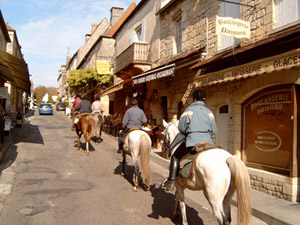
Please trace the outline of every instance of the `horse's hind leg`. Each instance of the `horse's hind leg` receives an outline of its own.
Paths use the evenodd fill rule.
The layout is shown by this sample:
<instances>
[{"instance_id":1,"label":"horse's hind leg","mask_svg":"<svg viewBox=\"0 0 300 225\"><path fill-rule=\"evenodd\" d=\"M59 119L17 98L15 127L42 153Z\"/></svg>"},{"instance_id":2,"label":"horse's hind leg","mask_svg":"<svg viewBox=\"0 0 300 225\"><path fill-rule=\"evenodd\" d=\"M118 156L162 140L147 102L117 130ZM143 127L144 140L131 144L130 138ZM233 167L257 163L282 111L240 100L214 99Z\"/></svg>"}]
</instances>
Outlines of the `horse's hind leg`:
<instances>
[{"instance_id":1,"label":"horse's hind leg","mask_svg":"<svg viewBox=\"0 0 300 225\"><path fill-rule=\"evenodd\" d=\"M125 172L126 158L126 153L125 155L123 151L123 155L122 166L121 176L124 176Z\"/></svg>"},{"instance_id":2,"label":"horse's hind leg","mask_svg":"<svg viewBox=\"0 0 300 225\"><path fill-rule=\"evenodd\" d=\"M225 224L230 224L231 222L231 200L233 195L235 191L235 185L231 184L227 193L225 196L224 200L223 201L223 207L225 216L224 221Z\"/></svg>"},{"instance_id":3,"label":"horse's hind leg","mask_svg":"<svg viewBox=\"0 0 300 225\"><path fill-rule=\"evenodd\" d=\"M77 150L80 150L81 144L80 142L81 134L78 134L77 132Z\"/></svg>"},{"instance_id":4,"label":"horse's hind leg","mask_svg":"<svg viewBox=\"0 0 300 225\"><path fill-rule=\"evenodd\" d=\"M136 191L137 191L137 189L139 185L139 167L137 161L138 160L133 160L134 169L133 180L134 187L133 190Z\"/></svg>"},{"instance_id":5,"label":"horse's hind leg","mask_svg":"<svg viewBox=\"0 0 300 225\"><path fill-rule=\"evenodd\" d=\"M184 189L181 187L177 185L176 188L176 199L175 206L173 214L174 216L178 216L178 209L177 211L178 204L179 202L182 218L182 224L184 225L188 225L186 213L186 209L184 193Z\"/></svg>"},{"instance_id":6,"label":"horse's hind leg","mask_svg":"<svg viewBox=\"0 0 300 225\"><path fill-rule=\"evenodd\" d=\"M222 203L223 197L218 196L218 193L212 191L212 189L209 189L210 191L207 190L207 187L205 187L204 190L204 194L210 204L211 205L214 216L216 217L220 225L226 225L225 216L223 208L223 201Z\"/></svg>"}]
</instances>

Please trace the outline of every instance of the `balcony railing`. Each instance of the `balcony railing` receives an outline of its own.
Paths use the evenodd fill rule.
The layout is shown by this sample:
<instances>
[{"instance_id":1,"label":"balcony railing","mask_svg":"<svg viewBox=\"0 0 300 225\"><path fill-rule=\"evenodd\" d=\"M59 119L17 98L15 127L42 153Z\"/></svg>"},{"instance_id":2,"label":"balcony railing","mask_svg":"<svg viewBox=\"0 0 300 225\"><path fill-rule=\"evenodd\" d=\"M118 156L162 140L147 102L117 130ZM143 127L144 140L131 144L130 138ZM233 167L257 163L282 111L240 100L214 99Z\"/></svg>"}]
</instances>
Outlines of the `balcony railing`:
<instances>
[{"instance_id":1,"label":"balcony railing","mask_svg":"<svg viewBox=\"0 0 300 225\"><path fill-rule=\"evenodd\" d=\"M118 56L116 58L116 66L115 73L117 73L121 70L125 68L131 64L148 64L148 44L146 43L133 43L124 51Z\"/></svg>"}]
</instances>

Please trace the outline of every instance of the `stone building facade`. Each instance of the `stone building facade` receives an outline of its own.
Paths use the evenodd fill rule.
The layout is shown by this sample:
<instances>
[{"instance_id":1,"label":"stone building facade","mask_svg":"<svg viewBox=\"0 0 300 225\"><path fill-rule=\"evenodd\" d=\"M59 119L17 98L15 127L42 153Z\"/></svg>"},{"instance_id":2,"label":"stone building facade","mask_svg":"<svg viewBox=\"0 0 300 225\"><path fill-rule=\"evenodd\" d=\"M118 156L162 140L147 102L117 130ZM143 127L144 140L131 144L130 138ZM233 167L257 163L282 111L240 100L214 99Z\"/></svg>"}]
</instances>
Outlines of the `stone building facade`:
<instances>
[{"instance_id":1,"label":"stone building facade","mask_svg":"<svg viewBox=\"0 0 300 225\"><path fill-rule=\"evenodd\" d=\"M156 14L160 19L160 55L159 62L148 71L134 76L133 80L134 86L143 84L147 92L145 101L148 106L148 115L155 119L159 125L162 119L170 120L180 116L182 112L191 102L190 94L196 88L201 88L205 90L208 97L206 103L216 116L218 132L215 142L242 159L248 167L251 178L252 187L256 189L274 196L292 201L299 201L299 166L298 123L299 85L299 23L300 15L290 18L291 10L296 8L297 1L288 1L283 5L278 1L234 1L238 4L216 1L181 1L169 0L162 3ZM217 16L238 18L250 23L250 38L237 39L217 33Z\"/></svg>"}]
</instances>

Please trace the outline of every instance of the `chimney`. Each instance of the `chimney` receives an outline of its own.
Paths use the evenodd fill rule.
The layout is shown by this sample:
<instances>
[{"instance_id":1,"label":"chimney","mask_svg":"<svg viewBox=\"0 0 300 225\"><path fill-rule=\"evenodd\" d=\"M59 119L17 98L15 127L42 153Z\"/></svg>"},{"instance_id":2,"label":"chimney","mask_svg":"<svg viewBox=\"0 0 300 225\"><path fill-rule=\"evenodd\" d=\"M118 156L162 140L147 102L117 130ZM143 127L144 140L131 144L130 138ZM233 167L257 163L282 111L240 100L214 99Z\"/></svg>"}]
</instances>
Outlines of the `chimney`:
<instances>
[{"instance_id":1,"label":"chimney","mask_svg":"<svg viewBox=\"0 0 300 225\"><path fill-rule=\"evenodd\" d=\"M119 19L122 15L124 11L124 8L116 7L112 7L110 11L111 11L110 25L113 26Z\"/></svg>"},{"instance_id":2,"label":"chimney","mask_svg":"<svg viewBox=\"0 0 300 225\"><path fill-rule=\"evenodd\" d=\"M97 23L92 23L91 28L91 34L93 34L93 33L96 29L99 24Z\"/></svg>"},{"instance_id":3,"label":"chimney","mask_svg":"<svg viewBox=\"0 0 300 225\"><path fill-rule=\"evenodd\" d=\"M86 34L85 37L85 42L87 42L91 36L91 34Z\"/></svg>"}]
</instances>

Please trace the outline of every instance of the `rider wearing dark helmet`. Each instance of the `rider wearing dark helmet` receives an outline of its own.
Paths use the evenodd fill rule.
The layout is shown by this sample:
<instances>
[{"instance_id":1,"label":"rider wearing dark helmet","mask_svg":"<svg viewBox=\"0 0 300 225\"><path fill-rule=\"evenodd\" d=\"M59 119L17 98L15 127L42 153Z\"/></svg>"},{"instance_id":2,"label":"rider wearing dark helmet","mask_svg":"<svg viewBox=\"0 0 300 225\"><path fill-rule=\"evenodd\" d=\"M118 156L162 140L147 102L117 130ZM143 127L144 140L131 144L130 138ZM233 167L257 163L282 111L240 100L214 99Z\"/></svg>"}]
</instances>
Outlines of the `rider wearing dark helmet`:
<instances>
[{"instance_id":1,"label":"rider wearing dark helmet","mask_svg":"<svg viewBox=\"0 0 300 225\"><path fill-rule=\"evenodd\" d=\"M212 139L216 134L216 128L215 119L213 113L206 106L204 102L206 98L206 95L204 91L200 89L194 91L192 95L193 99L193 103L187 108L180 118L178 127L180 131L186 138L179 146L172 155L170 163L169 176L160 186L163 189L167 190L171 190L174 188L175 180L178 171L179 163L179 159L191 151L196 144L201 143L208 143L214 145Z\"/></svg>"}]
</instances>

